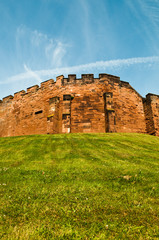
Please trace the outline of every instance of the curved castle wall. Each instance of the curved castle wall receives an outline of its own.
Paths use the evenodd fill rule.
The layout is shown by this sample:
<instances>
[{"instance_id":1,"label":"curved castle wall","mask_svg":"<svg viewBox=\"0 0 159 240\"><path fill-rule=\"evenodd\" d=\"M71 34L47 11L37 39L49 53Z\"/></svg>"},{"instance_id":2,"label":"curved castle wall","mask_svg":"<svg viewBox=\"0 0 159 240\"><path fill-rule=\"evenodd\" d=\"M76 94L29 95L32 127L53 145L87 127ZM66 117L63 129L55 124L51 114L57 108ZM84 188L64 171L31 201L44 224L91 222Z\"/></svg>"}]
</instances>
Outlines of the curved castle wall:
<instances>
[{"instance_id":1,"label":"curved castle wall","mask_svg":"<svg viewBox=\"0 0 159 240\"><path fill-rule=\"evenodd\" d=\"M0 137L21 135L40 134L73 133L82 132L88 133L95 132L129 132L146 133L155 135L159 135L159 95L148 94L146 98L142 98L130 85L128 82L122 82L119 77L106 74L99 74L99 78L94 78L94 74L82 74L81 78L77 80L76 75L68 75L67 79L62 75L56 78L56 82L52 79L41 83L40 87L37 85L28 88L26 92L23 90L14 94L14 97L12 96L5 97L0 103Z\"/></svg>"}]
</instances>

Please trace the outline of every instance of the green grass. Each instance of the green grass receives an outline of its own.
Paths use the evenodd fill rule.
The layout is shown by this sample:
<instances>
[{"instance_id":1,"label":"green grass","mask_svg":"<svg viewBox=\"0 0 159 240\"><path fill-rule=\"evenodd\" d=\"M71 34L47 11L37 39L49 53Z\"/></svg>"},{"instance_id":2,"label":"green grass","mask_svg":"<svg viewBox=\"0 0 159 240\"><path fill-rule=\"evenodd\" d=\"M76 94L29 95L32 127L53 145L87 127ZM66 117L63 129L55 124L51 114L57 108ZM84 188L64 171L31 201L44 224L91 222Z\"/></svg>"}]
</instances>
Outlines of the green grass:
<instances>
[{"instance_id":1,"label":"green grass","mask_svg":"<svg viewBox=\"0 0 159 240\"><path fill-rule=\"evenodd\" d=\"M68 135L42 135L28 136L4 138L0 138L0 224L0 239L6 239L34 240L41 239L136 239L159 239L159 138L153 136L138 134L70 134Z\"/></svg>"}]
</instances>

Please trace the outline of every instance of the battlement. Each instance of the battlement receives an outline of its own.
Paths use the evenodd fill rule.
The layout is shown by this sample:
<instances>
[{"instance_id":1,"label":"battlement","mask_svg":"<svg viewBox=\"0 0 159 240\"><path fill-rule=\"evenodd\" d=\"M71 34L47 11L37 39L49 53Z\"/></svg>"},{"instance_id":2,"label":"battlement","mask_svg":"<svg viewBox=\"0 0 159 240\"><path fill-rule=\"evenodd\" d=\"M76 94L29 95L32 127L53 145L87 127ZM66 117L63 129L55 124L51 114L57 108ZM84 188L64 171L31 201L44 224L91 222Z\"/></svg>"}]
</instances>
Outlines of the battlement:
<instances>
[{"instance_id":1,"label":"battlement","mask_svg":"<svg viewBox=\"0 0 159 240\"><path fill-rule=\"evenodd\" d=\"M14 97L11 95L7 96L3 98L3 103L10 102Z\"/></svg>"},{"instance_id":2,"label":"battlement","mask_svg":"<svg viewBox=\"0 0 159 240\"><path fill-rule=\"evenodd\" d=\"M50 79L42 82L41 81L40 88L46 88L51 86L56 83L55 82L53 79Z\"/></svg>"},{"instance_id":3,"label":"battlement","mask_svg":"<svg viewBox=\"0 0 159 240\"><path fill-rule=\"evenodd\" d=\"M26 93L24 90L21 90L21 91L14 93L14 97L18 97Z\"/></svg>"},{"instance_id":4,"label":"battlement","mask_svg":"<svg viewBox=\"0 0 159 240\"><path fill-rule=\"evenodd\" d=\"M143 103L147 103L145 102L150 103L153 101L159 100L159 95L150 93L148 93L144 99L143 97Z\"/></svg>"},{"instance_id":5,"label":"battlement","mask_svg":"<svg viewBox=\"0 0 159 240\"><path fill-rule=\"evenodd\" d=\"M32 94L37 92L38 90L43 89L49 88L51 86L56 83L53 79L48 79L50 80L47 80L43 82L40 83L40 88L39 85L34 85L30 87L29 86L25 92L25 90L21 90L17 92L14 93L14 96L10 95L5 97L1 100L0 99L0 104L6 103L7 102L11 102L14 98L16 99L22 96L24 96L28 94Z\"/></svg>"},{"instance_id":6,"label":"battlement","mask_svg":"<svg viewBox=\"0 0 159 240\"><path fill-rule=\"evenodd\" d=\"M68 78L61 77L61 84L62 86L74 84L89 84L98 82L100 83L104 83L102 82L109 80L107 81L112 81L114 83L119 83L120 81L120 77L114 76L109 74L105 74L105 73L103 74L99 74L99 78L94 78L94 74L83 74L82 73L81 78L76 78L76 76L77 75L73 74L68 75Z\"/></svg>"},{"instance_id":7,"label":"battlement","mask_svg":"<svg viewBox=\"0 0 159 240\"><path fill-rule=\"evenodd\" d=\"M11 136L29 134L51 134L55 133L100 132L133 132L146 133L155 135L159 135L159 124L158 120L159 112L159 95L157 95L150 93L144 98L127 82L120 80L120 77L108 74L102 73L97 77L92 74L82 74L80 78L74 74L70 74L65 78L63 75L57 76L56 81L52 79L42 82L38 85L34 85L18 92L14 93L14 96L10 95L0 100L0 136Z\"/></svg>"},{"instance_id":8,"label":"battlement","mask_svg":"<svg viewBox=\"0 0 159 240\"><path fill-rule=\"evenodd\" d=\"M28 88L27 89L27 93L31 93L36 92L39 88L39 86L37 85L33 85L35 86L32 86Z\"/></svg>"},{"instance_id":9,"label":"battlement","mask_svg":"<svg viewBox=\"0 0 159 240\"><path fill-rule=\"evenodd\" d=\"M49 89L54 86L59 87L63 87L69 85L78 85L91 84L95 83L98 84L107 83L108 85L108 81L111 85L115 85L113 84L116 83L120 85L120 87L132 88L134 91L137 91L130 86L129 82L122 81L121 82L120 77L104 73L100 73L98 78L94 78L94 74L81 74L81 78L77 78L76 75L77 74L69 74L67 78L64 77L64 75L61 75L56 77L56 81L53 80L55 79L51 79L41 82L40 85L34 85L30 87L28 87L26 91L24 90L14 93L14 97L11 95L8 96L3 98L4 99L0 100L0 104L2 105L3 103L10 102L15 98L16 99L20 97L22 97L29 94L34 94L41 89L42 90ZM155 95L149 93L146 97L146 98L150 98L150 95ZM143 97L138 93L136 92L141 98Z\"/></svg>"},{"instance_id":10,"label":"battlement","mask_svg":"<svg viewBox=\"0 0 159 240\"><path fill-rule=\"evenodd\" d=\"M147 99L155 98L159 98L159 95L150 93L149 92L146 96Z\"/></svg>"},{"instance_id":11,"label":"battlement","mask_svg":"<svg viewBox=\"0 0 159 240\"><path fill-rule=\"evenodd\" d=\"M55 83L54 79L51 79L41 82L40 86L38 85L34 85L30 87L28 87L26 91L24 90L14 93L14 97L11 95L8 96L3 98L3 100L0 100L0 104L1 104L12 101L15 97L16 99L22 96L24 96L28 94L33 94L37 92L38 90L43 89L41 90L46 89L51 87L55 84L58 87L62 87L68 85L75 84L79 85L97 83L102 83L106 81L110 81L113 83L117 83L128 84L130 84L122 81L120 81L120 77L104 73L100 73L102 74L99 74L99 78L94 78L94 74L83 74L82 73L81 78L76 78L76 74L69 74L67 78L66 78L62 75L56 77L56 81Z\"/></svg>"}]
</instances>

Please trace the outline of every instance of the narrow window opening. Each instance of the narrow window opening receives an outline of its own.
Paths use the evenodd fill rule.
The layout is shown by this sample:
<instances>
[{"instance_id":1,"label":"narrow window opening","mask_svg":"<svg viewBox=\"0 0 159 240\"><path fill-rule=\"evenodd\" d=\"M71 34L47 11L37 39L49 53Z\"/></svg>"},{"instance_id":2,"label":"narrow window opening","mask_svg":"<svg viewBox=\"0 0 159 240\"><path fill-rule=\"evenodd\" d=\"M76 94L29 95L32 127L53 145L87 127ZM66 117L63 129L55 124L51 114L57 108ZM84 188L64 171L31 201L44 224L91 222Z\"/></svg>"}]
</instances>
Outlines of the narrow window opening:
<instances>
[{"instance_id":1,"label":"narrow window opening","mask_svg":"<svg viewBox=\"0 0 159 240\"><path fill-rule=\"evenodd\" d=\"M114 115L114 125L116 125L116 117Z\"/></svg>"},{"instance_id":2,"label":"narrow window opening","mask_svg":"<svg viewBox=\"0 0 159 240\"><path fill-rule=\"evenodd\" d=\"M42 110L35 112L35 115L40 114L44 111Z\"/></svg>"},{"instance_id":3,"label":"narrow window opening","mask_svg":"<svg viewBox=\"0 0 159 240\"><path fill-rule=\"evenodd\" d=\"M68 115L69 117L69 114L63 114L62 116L62 120L66 120L67 118Z\"/></svg>"},{"instance_id":4,"label":"narrow window opening","mask_svg":"<svg viewBox=\"0 0 159 240\"><path fill-rule=\"evenodd\" d=\"M66 101L71 100L71 95L63 95L63 100Z\"/></svg>"}]
</instances>

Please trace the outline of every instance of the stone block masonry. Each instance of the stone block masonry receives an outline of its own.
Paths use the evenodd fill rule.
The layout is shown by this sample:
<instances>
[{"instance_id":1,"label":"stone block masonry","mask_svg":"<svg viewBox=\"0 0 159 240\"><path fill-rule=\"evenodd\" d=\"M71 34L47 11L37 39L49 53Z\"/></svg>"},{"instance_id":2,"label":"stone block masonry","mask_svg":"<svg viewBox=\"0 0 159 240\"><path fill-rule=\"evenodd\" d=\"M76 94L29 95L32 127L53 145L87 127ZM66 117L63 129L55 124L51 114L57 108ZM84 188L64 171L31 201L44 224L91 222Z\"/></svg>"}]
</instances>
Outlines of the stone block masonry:
<instances>
[{"instance_id":1,"label":"stone block masonry","mask_svg":"<svg viewBox=\"0 0 159 240\"><path fill-rule=\"evenodd\" d=\"M129 132L146 133L159 136L159 96L154 94L148 94L145 99L135 91L128 82L121 81L119 77L107 74L99 74L99 78L94 78L94 74L82 74L80 78L76 78L76 75L68 75L67 79L63 75L56 77L56 82L52 79L41 83L40 87L37 85L30 87L25 91L23 90L14 94L14 96L11 95L0 100L0 137L37 134L77 133Z\"/></svg>"}]
</instances>

